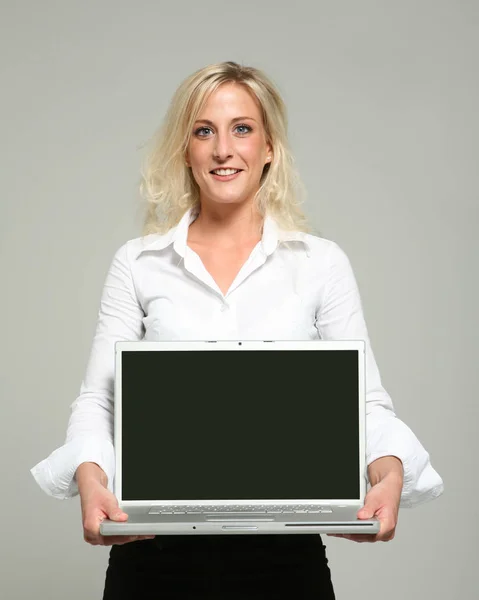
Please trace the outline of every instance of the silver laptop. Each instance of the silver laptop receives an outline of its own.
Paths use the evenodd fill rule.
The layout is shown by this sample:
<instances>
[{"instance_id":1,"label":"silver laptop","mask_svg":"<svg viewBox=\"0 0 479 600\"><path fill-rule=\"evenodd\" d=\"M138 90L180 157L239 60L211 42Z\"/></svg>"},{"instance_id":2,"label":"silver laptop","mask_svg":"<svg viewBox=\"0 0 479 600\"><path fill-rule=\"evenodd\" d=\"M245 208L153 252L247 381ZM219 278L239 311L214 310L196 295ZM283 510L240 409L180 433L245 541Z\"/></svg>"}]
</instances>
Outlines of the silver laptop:
<instances>
[{"instance_id":1,"label":"silver laptop","mask_svg":"<svg viewBox=\"0 0 479 600\"><path fill-rule=\"evenodd\" d=\"M380 524L377 519L359 520L355 514L362 507L367 487L365 457L365 347L363 341L265 341L153 342L141 341L116 343L114 431L116 460L115 492L121 509L130 516L126 522L103 521L100 530L103 535L142 534L200 535L209 534L378 533Z\"/></svg>"}]
</instances>

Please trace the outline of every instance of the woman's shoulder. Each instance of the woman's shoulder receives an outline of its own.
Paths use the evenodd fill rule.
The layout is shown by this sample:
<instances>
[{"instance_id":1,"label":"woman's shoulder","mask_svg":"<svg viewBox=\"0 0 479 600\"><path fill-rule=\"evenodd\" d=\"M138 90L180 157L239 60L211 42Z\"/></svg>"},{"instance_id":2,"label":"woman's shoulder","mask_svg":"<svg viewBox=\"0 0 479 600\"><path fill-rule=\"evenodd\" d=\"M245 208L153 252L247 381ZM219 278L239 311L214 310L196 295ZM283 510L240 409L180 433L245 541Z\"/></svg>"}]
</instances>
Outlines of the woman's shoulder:
<instances>
[{"instance_id":1,"label":"woman's shoulder","mask_svg":"<svg viewBox=\"0 0 479 600\"><path fill-rule=\"evenodd\" d=\"M126 259L131 261L137 258L145 251L152 249L158 249L161 247L165 247L168 243L168 234L164 235L155 233L145 235L129 239L123 242L117 249L115 253L115 257Z\"/></svg>"},{"instance_id":2,"label":"woman's shoulder","mask_svg":"<svg viewBox=\"0 0 479 600\"><path fill-rule=\"evenodd\" d=\"M310 271L315 274L321 274L333 281L341 281L345 278L349 278L354 275L354 269L347 253L343 248L341 244L334 240L317 233L303 233L301 238L305 245L307 259Z\"/></svg>"},{"instance_id":3,"label":"woman's shoulder","mask_svg":"<svg viewBox=\"0 0 479 600\"><path fill-rule=\"evenodd\" d=\"M330 238L324 236L320 233L316 232L303 232L297 231L285 236L285 241L291 240L303 242L309 250L309 254L310 256L319 260L327 260L331 261L344 259L347 256L345 252L338 242Z\"/></svg>"}]
</instances>

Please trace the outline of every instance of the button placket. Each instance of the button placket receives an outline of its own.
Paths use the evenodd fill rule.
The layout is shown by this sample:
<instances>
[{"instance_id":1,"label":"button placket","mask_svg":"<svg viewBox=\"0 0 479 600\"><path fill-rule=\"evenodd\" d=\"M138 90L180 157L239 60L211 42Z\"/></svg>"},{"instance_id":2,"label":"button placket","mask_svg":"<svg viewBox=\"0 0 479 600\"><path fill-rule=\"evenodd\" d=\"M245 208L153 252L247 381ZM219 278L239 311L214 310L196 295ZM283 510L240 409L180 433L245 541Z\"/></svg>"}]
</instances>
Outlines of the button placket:
<instances>
[{"instance_id":1,"label":"button placket","mask_svg":"<svg viewBox=\"0 0 479 600\"><path fill-rule=\"evenodd\" d=\"M223 299L218 309L218 318L217 322L218 332L222 340L229 336L232 337L238 336L235 303L230 300Z\"/></svg>"}]
</instances>

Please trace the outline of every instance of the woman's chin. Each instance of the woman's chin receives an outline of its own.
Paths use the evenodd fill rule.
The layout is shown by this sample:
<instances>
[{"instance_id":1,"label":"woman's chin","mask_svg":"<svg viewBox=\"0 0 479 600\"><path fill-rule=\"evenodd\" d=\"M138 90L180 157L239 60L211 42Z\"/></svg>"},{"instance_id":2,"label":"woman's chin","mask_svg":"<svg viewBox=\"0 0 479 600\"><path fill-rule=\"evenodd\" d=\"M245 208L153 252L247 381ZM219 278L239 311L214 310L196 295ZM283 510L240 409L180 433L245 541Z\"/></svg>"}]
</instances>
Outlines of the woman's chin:
<instances>
[{"instance_id":1,"label":"woman's chin","mask_svg":"<svg viewBox=\"0 0 479 600\"><path fill-rule=\"evenodd\" d=\"M223 197L225 196L210 196L212 197L200 199L202 203L203 202L211 205L222 206L233 206L237 205L238 206L243 205L248 203L248 198L244 197L232 196Z\"/></svg>"}]
</instances>

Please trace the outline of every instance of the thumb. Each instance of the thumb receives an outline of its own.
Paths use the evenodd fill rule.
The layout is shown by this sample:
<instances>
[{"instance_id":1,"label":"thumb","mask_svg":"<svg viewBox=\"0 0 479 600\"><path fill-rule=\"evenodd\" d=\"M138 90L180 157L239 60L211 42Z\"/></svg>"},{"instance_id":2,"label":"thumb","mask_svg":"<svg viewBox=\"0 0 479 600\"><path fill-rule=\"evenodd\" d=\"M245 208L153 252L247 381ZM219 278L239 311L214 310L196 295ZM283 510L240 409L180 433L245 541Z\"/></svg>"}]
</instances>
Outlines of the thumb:
<instances>
[{"instance_id":1,"label":"thumb","mask_svg":"<svg viewBox=\"0 0 479 600\"><path fill-rule=\"evenodd\" d=\"M127 519L128 515L119 508L116 498L114 498L106 505L106 512L110 520L117 521L122 521Z\"/></svg>"},{"instance_id":2,"label":"thumb","mask_svg":"<svg viewBox=\"0 0 479 600\"><path fill-rule=\"evenodd\" d=\"M373 517L376 511L376 508L371 504L367 504L364 506L358 511L357 516L360 519L369 519Z\"/></svg>"}]
</instances>

